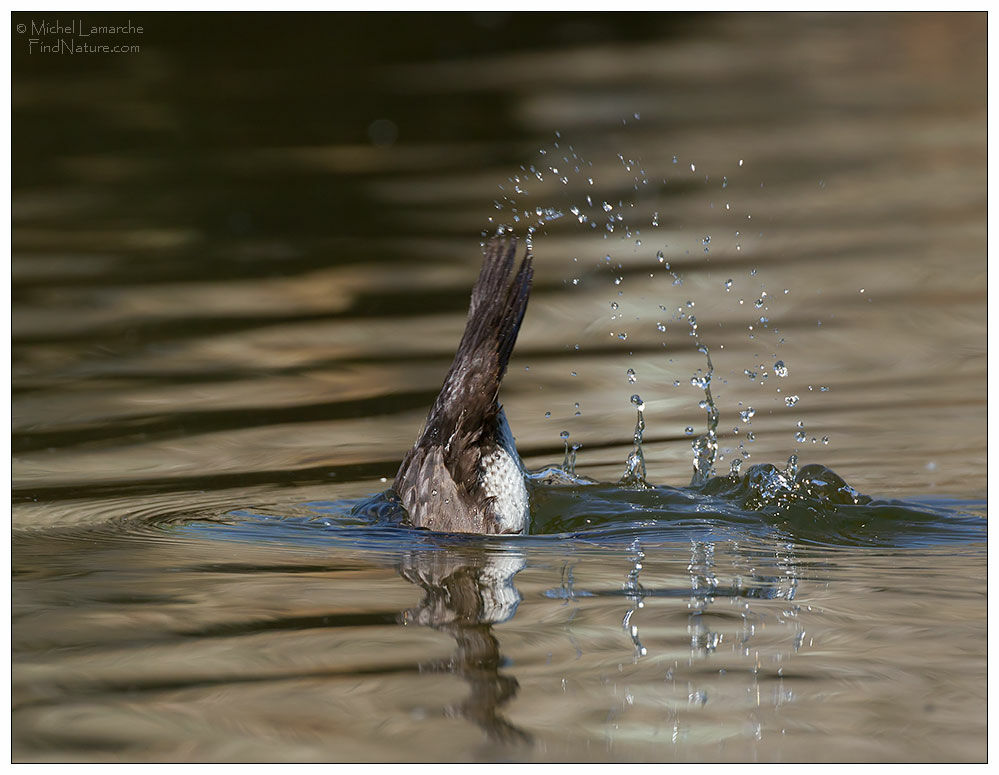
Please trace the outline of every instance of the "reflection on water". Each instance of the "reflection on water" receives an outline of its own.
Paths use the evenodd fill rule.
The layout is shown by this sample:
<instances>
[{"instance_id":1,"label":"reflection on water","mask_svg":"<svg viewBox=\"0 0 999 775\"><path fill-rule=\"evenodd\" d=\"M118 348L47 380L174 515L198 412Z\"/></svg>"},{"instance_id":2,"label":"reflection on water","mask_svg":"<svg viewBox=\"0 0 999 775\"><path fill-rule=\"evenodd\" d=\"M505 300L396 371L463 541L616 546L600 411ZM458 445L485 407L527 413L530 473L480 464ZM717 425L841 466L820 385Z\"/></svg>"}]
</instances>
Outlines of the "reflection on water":
<instances>
[{"instance_id":1,"label":"reflection on water","mask_svg":"<svg viewBox=\"0 0 999 775\"><path fill-rule=\"evenodd\" d=\"M983 760L985 755L986 35L983 14L811 15L505 14L284 16L139 14L147 32L141 53L112 59L37 57L13 40L12 272L13 624L12 744L16 760L407 761L692 761ZM481 232L512 221L521 234L534 226L535 288L502 398L528 467L566 463L535 480L533 534L507 543L435 537L400 526L382 492L416 434L459 339Z\"/></svg>"},{"instance_id":2,"label":"reflection on water","mask_svg":"<svg viewBox=\"0 0 999 775\"><path fill-rule=\"evenodd\" d=\"M427 594L418 607L405 613L403 621L431 627L454 638L458 647L454 656L432 669L454 673L468 682L472 693L453 711L480 726L490 737L505 743L530 742L532 737L502 717L498 710L516 695L519 685L516 679L499 671L502 662L497 639L493 632L493 625L511 619L521 598L513 584L513 576L526 564L523 555L513 552L492 555L477 553L471 557L439 550L410 553L405 558L400 572L403 578L421 587Z\"/></svg>"},{"instance_id":3,"label":"reflection on water","mask_svg":"<svg viewBox=\"0 0 999 775\"><path fill-rule=\"evenodd\" d=\"M975 757L982 727L968 713L985 702L984 685L972 669L985 637L983 542L910 549L802 546L785 530L741 531L719 514L711 525L657 525L560 537L530 536L509 540L437 536L421 531L365 528L341 505L296 518L239 518L146 530L111 528L62 535L56 564L52 536L21 534L15 538L15 651L21 655L14 679L15 736L34 758L54 758L272 759L324 760L748 760L760 755L783 760L926 759L938 754L942 727Z\"/></svg>"}]
</instances>

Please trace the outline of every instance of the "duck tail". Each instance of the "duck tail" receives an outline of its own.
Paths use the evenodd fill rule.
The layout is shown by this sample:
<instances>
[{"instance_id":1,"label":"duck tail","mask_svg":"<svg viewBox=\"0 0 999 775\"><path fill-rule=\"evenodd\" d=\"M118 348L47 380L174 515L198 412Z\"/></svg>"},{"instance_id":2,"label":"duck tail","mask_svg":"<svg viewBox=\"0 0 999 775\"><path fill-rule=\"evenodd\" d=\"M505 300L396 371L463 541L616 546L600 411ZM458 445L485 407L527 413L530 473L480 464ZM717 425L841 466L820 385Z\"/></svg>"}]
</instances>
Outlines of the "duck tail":
<instances>
[{"instance_id":1,"label":"duck tail","mask_svg":"<svg viewBox=\"0 0 999 775\"><path fill-rule=\"evenodd\" d=\"M532 255L528 249L511 283L509 278L513 267L517 248L516 237L495 237L487 243L479 276L473 288L465 332L459 345L449 376L456 371L460 372L465 363L482 358L495 368L497 390L507 368L528 303L533 277ZM491 362L493 353L497 355L497 361Z\"/></svg>"},{"instance_id":2,"label":"duck tail","mask_svg":"<svg viewBox=\"0 0 999 775\"><path fill-rule=\"evenodd\" d=\"M486 244L481 270L472 291L465 329L453 361L418 440L403 461L394 484L416 524L426 524L425 520L413 513L419 498L410 497L419 477L428 477L422 466L429 460L436 460L457 488L455 494L460 501L478 479L483 436L496 433L500 409L498 398L499 388L512 354L527 306L533 278L532 256L528 249L511 281L518 241L512 237L495 237ZM440 481L441 472L429 479Z\"/></svg>"}]
</instances>

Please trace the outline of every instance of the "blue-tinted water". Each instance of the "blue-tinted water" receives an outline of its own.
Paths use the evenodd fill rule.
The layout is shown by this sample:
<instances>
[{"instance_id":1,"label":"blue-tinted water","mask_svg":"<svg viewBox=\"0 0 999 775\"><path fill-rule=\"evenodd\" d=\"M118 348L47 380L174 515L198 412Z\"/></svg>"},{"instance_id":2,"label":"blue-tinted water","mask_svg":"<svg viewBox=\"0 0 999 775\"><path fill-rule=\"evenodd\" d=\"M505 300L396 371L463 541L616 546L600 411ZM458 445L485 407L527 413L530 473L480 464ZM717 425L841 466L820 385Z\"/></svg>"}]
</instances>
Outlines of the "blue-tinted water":
<instances>
[{"instance_id":1,"label":"blue-tinted water","mask_svg":"<svg viewBox=\"0 0 999 775\"><path fill-rule=\"evenodd\" d=\"M699 487L650 486L641 488L603 483L566 475L555 466L534 475L531 527L527 536L498 537L439 534L407 527L401 507L390 491L361 500L296 504L296 517L237 510L224 515L224 522L190 523L182 529L223 540L341 543L356 549L388 552L455 544L542 547L568 541L612 547L638 539L650 543L752 539L784 540L806 546L916 548L980 542L987 540L987 502L947 498L879 499L859 494L828 469L818 466L805 469L797 480L773 466L762 465L740 477L715 477Z\"/></svg>"}]
</instances>

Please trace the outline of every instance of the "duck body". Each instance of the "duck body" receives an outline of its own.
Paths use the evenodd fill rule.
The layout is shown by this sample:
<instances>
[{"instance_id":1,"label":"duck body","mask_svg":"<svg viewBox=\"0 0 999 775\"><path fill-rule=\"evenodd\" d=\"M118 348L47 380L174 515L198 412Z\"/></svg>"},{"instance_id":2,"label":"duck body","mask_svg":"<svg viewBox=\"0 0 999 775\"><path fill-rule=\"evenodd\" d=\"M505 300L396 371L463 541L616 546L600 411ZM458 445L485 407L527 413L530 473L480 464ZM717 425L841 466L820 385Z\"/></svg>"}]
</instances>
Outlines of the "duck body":
<instances>
[{"instance_id":1,"label":"duck body","mask_svg":"<svg viewBox=\"0 0 999 775\"><path fill-rule=\"evenodd\" d=\"M528 250L511 281L517 245L515 238L495 238L487 245L480 274L473 289L465 330L444 383L428 415L424 428L403 460L393 484L412 525L438 531L489 534L526 532L529 521L529 499L525 470L497 395L512 352L528 302L533 274L532 259Z\"/></svg>"}]
</instances>

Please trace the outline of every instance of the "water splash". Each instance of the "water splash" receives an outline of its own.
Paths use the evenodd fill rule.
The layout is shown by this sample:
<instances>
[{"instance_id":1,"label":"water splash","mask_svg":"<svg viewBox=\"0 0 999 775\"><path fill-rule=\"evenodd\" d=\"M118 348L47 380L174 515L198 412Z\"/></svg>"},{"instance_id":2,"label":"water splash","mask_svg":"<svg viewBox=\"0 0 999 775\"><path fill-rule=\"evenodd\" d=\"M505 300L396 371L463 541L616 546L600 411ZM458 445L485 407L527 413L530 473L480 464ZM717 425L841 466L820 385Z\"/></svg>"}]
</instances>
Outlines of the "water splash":
<instances>
[{"instance_id":1,"label":"water splash","mask_svg":"<svg viewBox=\"0 0 999 775\"><path fill-rule=\"evenodd\" d=\"M691 653L704 655L715 651L720 643L720 635L707 627L703 613L714 600L720 582L714 571L714 543L695 540L691 542L691 558L687 568L690 574L691 592L688 607L690 611L688 619L688 633L690 637Z\"/></svg>"},{"instance_id":2,"label":"water splash","mask_svg":"<svg viewBox=\"0 0 999 775\"><path fill-rule=\"evenodd\" d=\"M631 548L632 554L630 558L633 564L623 588L625 595L631 602L631 606L624 616L622 622L622 627L631 639L635 647L634 662L637 663L639 659L648 653L647 648L640 642L638 626L632 623L632 619L636 611L644 607L644 591L639 581L640 574L644 566L645 554L642 547L640 539L636 538L632 543Z\"/></svg>"},{"instance_id":3,"label":"water splash","mask_svg":"<svg viewBox=\"0 0 999 775\"><path fill-rule=\"evenodd\" d=\"M863 506L874 503L873 499L857 491L832 470L820 464L810 464L799 468L797 456L791 454L783 471L772 464L759 464L751 466L744 476L717 477L706 482L699 488L704 494L721 495L749 511L770 515L790 514L793 509L803 509L809 520L833 513L840 506Z\"/></svg>"},{"instance_id":4,"label":"water splash","mask_svg":"<svg viewBox=\"0 0 999 775\"><path fill-rule=\"evenodd\" d=\"M793 479L798 475L798 459L796 454L791 454L788 459L785 470L785 474L788 478Z\"/></svg>"},{"instance_id":5,"label":"water splash","mask_svg":"<svg viewBox=\"0 0 999 775\"><path fill-rule=\"evenodd\" d=\"M571 478L575 476L575 470L577 454L578 449L580 449L582 445L578 443L569 444L570 433L566 430L562 430L560 436L564 443L565 449L564 459L560 468L562 472Z\"/></svg>"},{"instance_id":6,"label":"water splash","mask_svg":"<svg viewBox=\"0 0 999 775\"><path fill-rule=\"evenodd\" d=\"M645 427L644 412L645 405L638 393L631 396L631 403L637 407L637 413L636 424L633 438L634 446L626 462L626 469L620 480L620 484L642 489L651 487L646 480L647 471L642 444Z\"/></svg>"},{"instance_id":7,"label":"water splash","mask_svg":"<svg viewBox=\"0 0 999 775\"><path fill-rule=\"evenodd\" d=\"M703 377L697 380L697 384L703 389L705 397L701 404L707 413L707 426L706 433L699 436L692 442L693 458L693 473L690 486L696 486L704 484L714 473L714 466L718 450L717 430L719 419L719 412L715 404L711 391L711 381L714 369L710 355L709 348L705 345L698 343L697 348L706 358L707 364L707 371Z\"/></svg>"},{"instance_id":8,"label":"water splash","mask_svg":"<svg viewBox=\"0 0 999 775\"><path fill-rule=\"evenodd\" d=\"M620 260L614 259L613 242L633 241L632 253L644 253L640 246L645 242L656 281L679 287L685 280L669 260L678 250L688 256L713 253L721 235L703 231L692 237L690 246L672 245L649 235L663 226L663 213L642 206L640 184L648 183L643 161L618 152L610 175L620 176L621 170L633 176L635 195L621 196L626 186L606 186L593 176L601 169L556 133L555 141L539 149L532 163L526 162L499 187L500 193L494 203L498 212L487 220L500 231L526 232L529 242L545 233L556 220L564 228L591 234L595 228L608 245L600 250L600 272L609 272L613 300L608 300L613 328L607 335L618 347L630 348L635 337L641 338L648 323L629 324L631 310L624 312L633 281ZM699 369L690 382L704 394L698 404L706 413L706 428L700 433L688 427L692 452L692 486L697 486L711 479L723 458L717 431L721 416L712 393L714 368L708 347L702 342L691 300L672 317L685 322L698 350L706 359L706 372ZM746 298L737 300L754 311L749 339L756 339L772 326L767 316L774 300L763 287L745 287ZM640 431L636 428L637 442L628 457L622 482L630 487L646 486L646 468L640 441ZM788 366L774 354L770 363L743 372L750 381L761 383L788 376ZM574 476L577 446L565 439L565 457L560 470ZM779 389L777 400L788 408L797 407L801 397ZM667 320L660 316L650 319L666 348ZM709 176L688 158L681 168L709 183ZM576 288L587 281L578 274L578 260L574 258L573 276L563 282ZM731 184L727 176L710 176L711 185L727 191ZM740 404L740 421L748 424L756 411ZM637 371L633 364L624 372L629 384L638 383ZM736 281L722 276L724 293L731 293ZM742 243L749 236L736 229L734 243ZM740 439L737 454L748 459L745 443ZM723 473L739 476L738 464L730 473L727 461ZM757 277L756 267L746 267L750 278ZM640 411L637 425L644 428L644 419ZM733 434L748 430L740 423ZM721 203L728 209L727 201L709 203L711 207ZM747 431L746 443L755 437ZM680 164L679 156L673 157L674 164ZM796 443L805 443L797 433ZM732 159L741 167L744 160Z\"/></svg>"}]
</instances>

